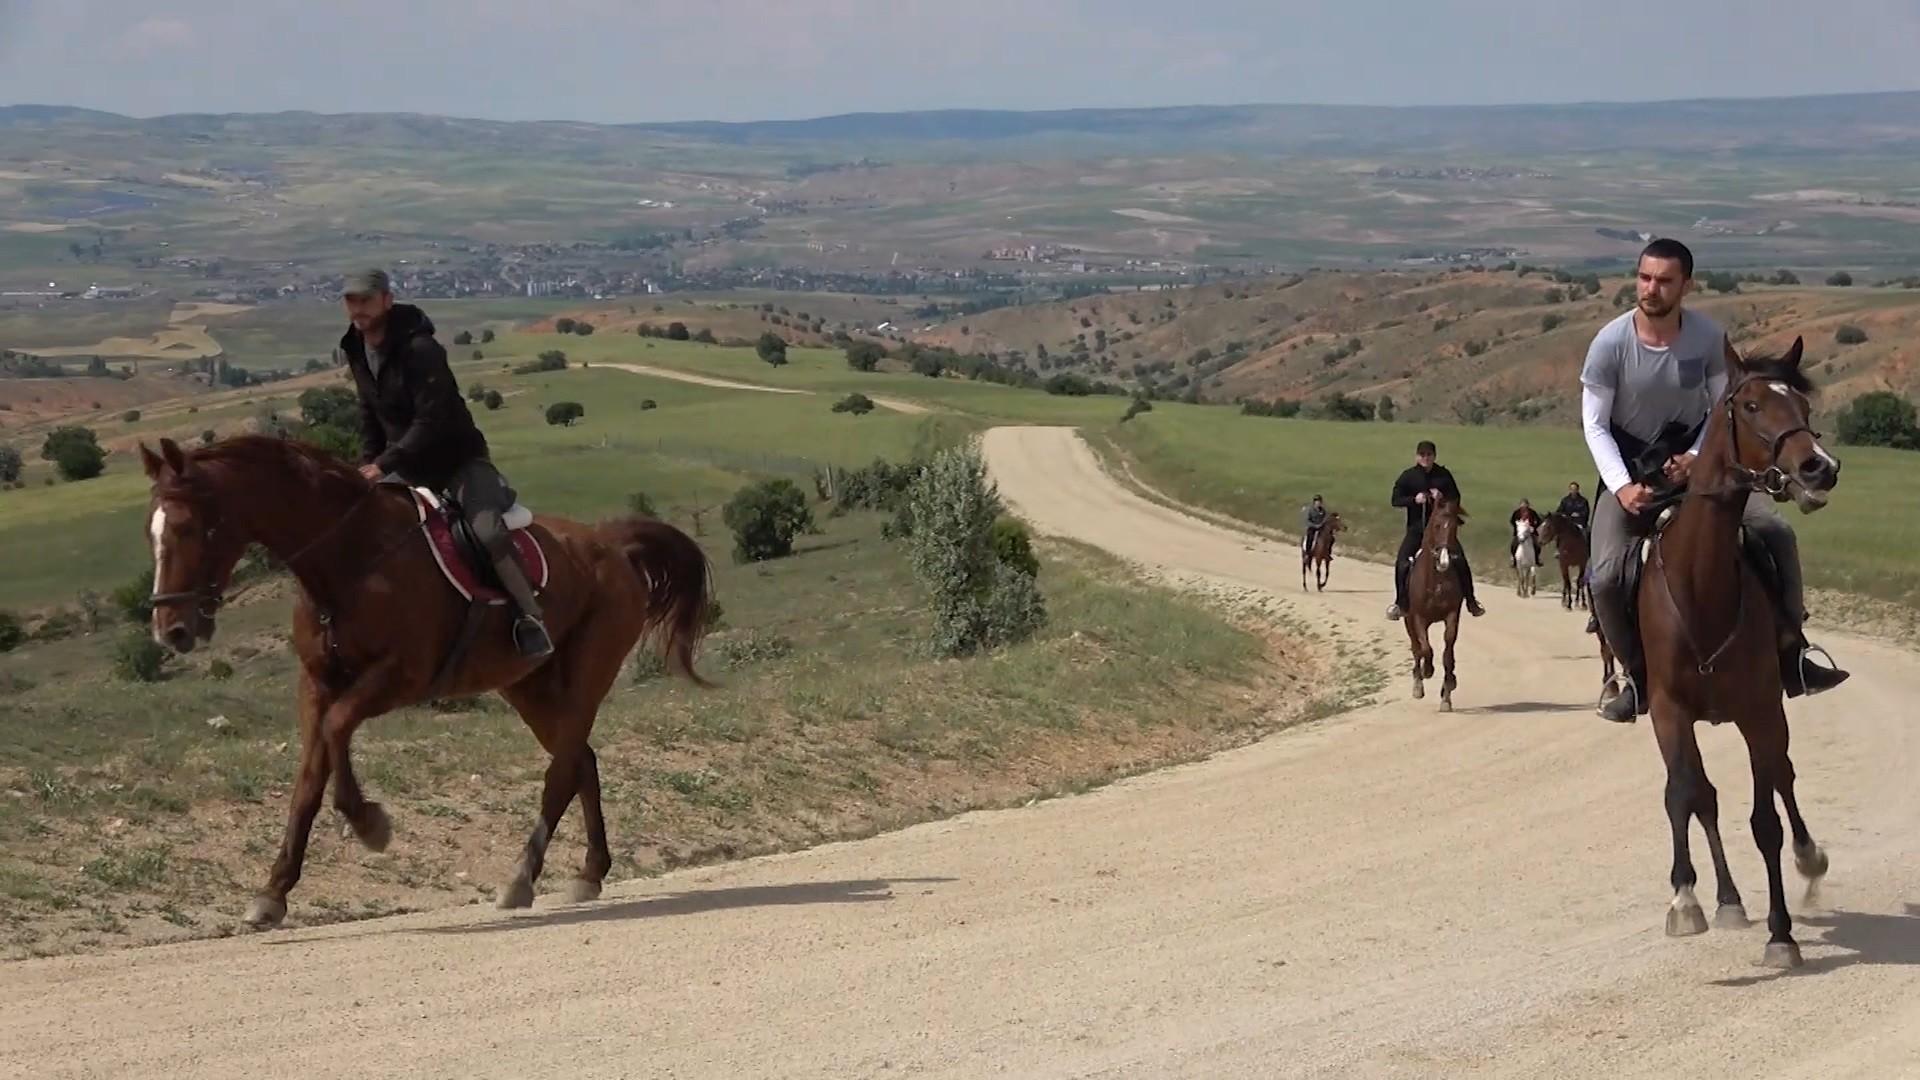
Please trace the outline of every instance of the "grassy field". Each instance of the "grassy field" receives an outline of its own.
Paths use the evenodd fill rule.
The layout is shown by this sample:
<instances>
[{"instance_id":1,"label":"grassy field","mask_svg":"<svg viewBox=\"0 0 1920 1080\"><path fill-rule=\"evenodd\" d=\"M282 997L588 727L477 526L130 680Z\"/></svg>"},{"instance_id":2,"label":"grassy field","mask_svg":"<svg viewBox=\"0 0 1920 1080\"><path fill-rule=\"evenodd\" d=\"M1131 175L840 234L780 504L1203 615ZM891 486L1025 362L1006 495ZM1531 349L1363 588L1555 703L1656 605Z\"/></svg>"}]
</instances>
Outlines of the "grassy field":
<instances>
[{"instance_id":1,"label":"grassy field","mask_svg":"<svg viewBox=\"0 0 1920 1080\"><path fill-rule=\"evenodd\" d=\"M821 393L766 396L593 369L514 377L500 367L552 341L538 335L499 344L499 357L462 365L462 383L500 388L505 407L478 413L502 466L533 508L591 518L619 512L637 491L689 530L699 508L725 614L702 663L723 689L705 694L636 664L604 709L598 735L619 877L868 833L943 814L1074 790L1237 743L1365 692L1366 680L1326 683L1312 647L1269 618L1238 617L1129 581L1126 570L1087 550L1043 542L1041 580L1052 619L1037 640L974 661L933 661L921 649L928 622L901 547L882 538L875 514L826 515L790 559L736 566L716 506L751 478L788 475L810 490L814 468L900 458L961 439L997 400L1054 421L1117 415L1118 407L900 376L835 373L827 355L800 357L783 375ZM104 478L0 494L0 607L64 606L78 630L0 656L0 955L16 955L229 932L277 843L292 764L286 581L272 578L234 595L216 644L146 685L110 676L112 653L132 629L108 607L72 610L81 588L105 589L151 574L140 526L147 488L130 455L117 452ZM448 714L420 708L373 722L357 745L364 780L395 811L399 836L389 855L366 856L322 820L294 916L308 923L482 898L492 886L537 794L542 758L511 712L486 701ZM841 378L980 412L833 414L828 386ZM720 350L687 347L644 358L743 375ZM546 403L580 400L587 418L565 429L543 423ZM550 861L558 881L579 858L575 820ZM192 424L238 422L237 409L182 417Z\"/></svg>"}]
</instances>

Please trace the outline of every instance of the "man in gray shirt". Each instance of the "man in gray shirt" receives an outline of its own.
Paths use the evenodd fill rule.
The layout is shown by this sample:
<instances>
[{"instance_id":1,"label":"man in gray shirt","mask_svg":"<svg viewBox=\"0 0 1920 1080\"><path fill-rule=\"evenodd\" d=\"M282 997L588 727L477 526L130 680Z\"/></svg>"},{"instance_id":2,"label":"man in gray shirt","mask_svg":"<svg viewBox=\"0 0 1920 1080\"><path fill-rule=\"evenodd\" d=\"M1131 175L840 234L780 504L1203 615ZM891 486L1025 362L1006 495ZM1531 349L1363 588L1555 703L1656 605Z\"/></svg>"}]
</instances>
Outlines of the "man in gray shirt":
<instances>
[{"instance_id":1,"label":"man in gray shirt","mask_svg":"<svg viewBox=\"0 0 1920 1080\"><path fill-rule=\"evenodd\" d=\"M1708 412L1727 391L1730 344L1721 327L1705 314L1682 310L1682 299L1692 286L1692 253L1675 239L1656 239L1642 252L1637 269L1637 305L1602 328L1593 339L1581 374L1583 434L1602 481L1591 526L1590 585L1595 613L1588 632L1599 627L1630 676L1640 661L1639 628L1628 620L1624 580L1630 540L1651 528L1649 475L1631 473L1629 462L1665 462L1657 468L1668 483L1683 486L1704 439ZM1795 640L1781 654L1782 679L1789 697L1831 689L1849 674L1807 661L1808 645L1802 631L1805 612L1797 544L1790 526L1769 504L1769 497L1757 492L1749 497L1742 524L1766 543L1778 568L1788 631ZM1601 706L1603 718L1631 723L1648 705L1632 682Z\"/></svg>"}]
</instances>

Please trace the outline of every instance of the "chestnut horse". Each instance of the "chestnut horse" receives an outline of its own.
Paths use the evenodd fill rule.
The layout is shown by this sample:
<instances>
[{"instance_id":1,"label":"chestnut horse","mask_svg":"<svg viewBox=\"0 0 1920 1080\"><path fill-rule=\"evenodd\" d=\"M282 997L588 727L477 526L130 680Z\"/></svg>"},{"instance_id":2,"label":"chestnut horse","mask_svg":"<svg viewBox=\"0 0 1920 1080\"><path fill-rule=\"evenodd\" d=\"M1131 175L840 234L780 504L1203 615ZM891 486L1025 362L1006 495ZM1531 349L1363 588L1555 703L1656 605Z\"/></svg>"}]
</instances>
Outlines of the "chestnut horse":
<instances>
[{"instance_id":1,"label":"chestnut horse","mask_svg":"<svg viewBox=\"0 0 1920 1080\"><path fill-rule=\"evenodd\" d=\"M1436 672L1429 631L1433 625L1444 623L1443 683L1441 691L1442 711L1452 711L1452 691L1458 686L1455 674L1455 648L1463 599L1457 572L1451 564L1459 526L1468 516L1463 506L1442 497L1431 503L1420 550L1414 557L1408 579L1408 606L1403 616L1413 652L1413 697L1424 698L1424 680Z\"/></svg>"},{"instance_id":2,"label":"chestnut horse","mask_svg":"<svg viewBox=\"0 0 1920 1080\"><path fill-rule=\"evenodd\" d=\"M1553 543L1561 576L1563 609L1590 608L1590 595L1587 582L1587 574L1590 551L1587 535L1573 519L1556 510L1544 518L1537 535L1540 544Z\"/></svg>"},{"instance_id":3,"label":"chestnut horse","mask_svg":"<svg viewBox=\"0 0 1920 1080\"><path fill-rule=\"evenodd\" d=\"M1810 834L1796 801L1779 661L1781 629L1767 589L1743 554L1741 520L1750 493L1758 491L1794 501L1808 514L1825 506L1841 466L1809 427L1811 383L1800 371L1802 343L1798 338L1783 358L1742 359L1728 347L1730 388L1710 412L1682 503L1654 540L1636 595L1643 637L1649 710L1668 776L1665 797L1674 850L1667 934L1678 936L1704 933L1708 925L1694 893L1696 877L1689 853L1689 815L1699 820L1707 839L1718 890L1718 926L1744 927L1747 915L1726 863L1717 823L1717 792L1707 778L1694 730L1697 721L1734 722L1747 745L1754 788L1752 832L1767 869L1770 937L1761 961L1767 967L1792 968L1802 964L1786 903L1781 865L1782 831L1775 800L1784 806L1792 834L1796 868L1812 882L1826 874L1829 859Z\"/></svg>"},{"instance_id":4,"label":"chestnut horse","mask_svg":"<svg viewBox=\"0 0 1920 1080\"><path fill-rule=\"evenodd\" d=\"M293 646L299 662L299 764L280 852L245 918L256 929L279 925L303 867L311 827L331 776L335 805L364 846L380 852L392 837L385 809L364 796L349 760L352 734L366 720L440 694L458 697L496 691L515 708L549 756L539 814L513 876L497 893L502 908L530 906L547 847L567 807L578 794L588 843L585 864L567 893L576 902L596 898L610 866L596 757L588 741L601 702L638 639L658 629L663 659L698 685L709 685L692 670L692 651L703 632L711 587L709 561L694 540L669 524L640 517L589 525L543 516L530 526L551 567L542 607L556 651L536 660L522 659L512 646L505 607L484 610L466 651L454 645L469 616L468 602L445 581L421 532L416 507L404 487L370 482L323 451L278 438L249 434L188 452L162 438L158 455L141 444L141 458L152 483L148 530L156 562L152 631L156 639L183 654L214 635L214 620L236 563L250 544L259 544L285 564L300 586L292 621Z\"/></svg>"},{"instance_id":5,"label":"chestnut horse","mask_svg":"<svg viewBox=\"0 0 1920 1080\"><path fill-rule=\"evenodd\" d=\"M1345 528L1339 513L1330 513L1316 535L1311 550L1302 547L1302 587L1305 592L1309 567L1313 569L1316 591L1323 590L1328 581L1336 534Z\"/></svg>"}]
</instances>

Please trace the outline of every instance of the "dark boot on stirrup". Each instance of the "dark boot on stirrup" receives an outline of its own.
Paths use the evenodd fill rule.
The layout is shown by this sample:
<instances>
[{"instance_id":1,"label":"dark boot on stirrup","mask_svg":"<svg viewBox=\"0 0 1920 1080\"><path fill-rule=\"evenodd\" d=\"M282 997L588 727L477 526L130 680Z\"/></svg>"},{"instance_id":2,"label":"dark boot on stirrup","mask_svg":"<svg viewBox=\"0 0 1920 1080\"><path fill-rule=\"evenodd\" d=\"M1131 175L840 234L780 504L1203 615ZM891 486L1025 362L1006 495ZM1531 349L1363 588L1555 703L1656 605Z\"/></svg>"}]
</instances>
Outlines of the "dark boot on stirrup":
<instances>
[{"instance_id":1,"label":"dark boot on stirrup","mask_svg":"<svg viewBox=\"0 0 1920 1080\"><path fill-rule=\"evenodd\" d=\"M512 627L513 642L522 657L535 658L550 655L555 649L541 619L540 609L516 559L508 556L494 560L494 569L520 614Z\"/></svg>"},{"instance_id":2,"label":"dark boot on stirrup","mask_svg":"<svg viewBox=\"0 0 1920 1080\"><path fill-rule=\"evenodd\" d=\"M1810 654L1817 652L1832 662L1832 657L1822 648L1808 644L1803 631L1795 634L1792 642L1779 653L1780 673L1787 698L1817 694L1838 686L1850 677L1850 672L1817 663L1810 659Z\"/></svg>"},{"instance_id":3,"label":"dark boot on stirrup","mask_svg":"<svg viewBox=\"0 0 1920 1080\"><path fill-rule=\"evenodd\" d=\"M1632 723L1636 721L1638 695L1637 689L1631 680L1622 680L1621 691L1601 704L1599 712L1603 718L1616 723Z\"/></svg>"}]
</instances>

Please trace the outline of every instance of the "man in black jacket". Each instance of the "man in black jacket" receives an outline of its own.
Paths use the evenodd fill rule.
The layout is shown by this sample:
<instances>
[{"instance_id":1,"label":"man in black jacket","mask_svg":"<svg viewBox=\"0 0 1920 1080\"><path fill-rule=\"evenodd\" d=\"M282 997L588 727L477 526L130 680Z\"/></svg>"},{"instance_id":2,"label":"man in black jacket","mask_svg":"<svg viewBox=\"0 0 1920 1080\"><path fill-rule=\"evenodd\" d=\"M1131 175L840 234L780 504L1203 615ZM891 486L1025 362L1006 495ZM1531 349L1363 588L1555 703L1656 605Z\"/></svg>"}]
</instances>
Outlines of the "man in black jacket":
<instances>
[{"instance_id":1,"label":"man in black jacket","mask_svg":"<svg viewBox=\"0 0 1920 1080\"><path fill-rule=\"evenodd\" d=\"M433 323L417 306L394 303L388 274L375 268L348 276L342 299L351 324L337 346L355 381L361 409L363 453L361 474L372 480L395 479L451 494L458 501L519 613L512 631L516 647L523 656L544 656L554 651L532 590L514 555L503 516L515 503L515 494L489 460L487 443L474 422L451 373L444 348L435 340Z\"/></svg>"},{"instance_id":2,"label":"man in black jacket","mask_svg":"<svg viewBox=\"0 0 1920 1080\"><path fill-rule=\"evenodd\" d=\"M1390 620L1402 620L1408 601L1408 583L1412 560L1420 549L1427 520L1428 506L1435 498L1443 496L1456 504L1462 499L1451 471L1436 463L1436 447L1432 442L1423 440L1416 447L1416 464L1402 473L1396 481L1391 496L1392 505L1406 510L1407 528L1394 565L1395 601L1386 614ZM1463 548L1456 542L1451 552L1453 564L1457 567L1464 603L1469 613L1478 618L1485 613L1475 597L1472 575Z\"/></svg>"},{"instance_id":3,"label":"man in black jacket","mask_svg":"<svg viewBox=\"0 0 1920 1080\"><path fill-rule=\"evenodd\" d=\"M1571 520L1585 533L1588 527L1591 509L1588 501L1581 492L1578 482L1569 483L1568 493L1558 504L1557 511Z\"/></svg>"}]
</instances>

